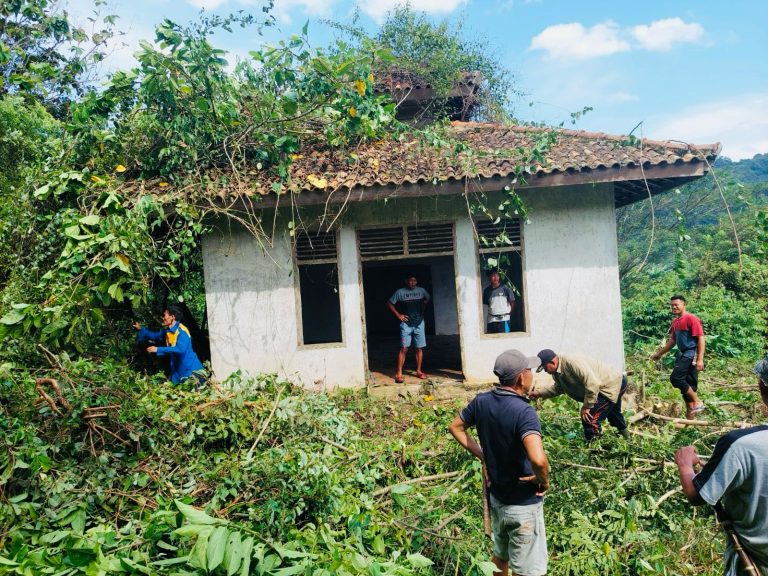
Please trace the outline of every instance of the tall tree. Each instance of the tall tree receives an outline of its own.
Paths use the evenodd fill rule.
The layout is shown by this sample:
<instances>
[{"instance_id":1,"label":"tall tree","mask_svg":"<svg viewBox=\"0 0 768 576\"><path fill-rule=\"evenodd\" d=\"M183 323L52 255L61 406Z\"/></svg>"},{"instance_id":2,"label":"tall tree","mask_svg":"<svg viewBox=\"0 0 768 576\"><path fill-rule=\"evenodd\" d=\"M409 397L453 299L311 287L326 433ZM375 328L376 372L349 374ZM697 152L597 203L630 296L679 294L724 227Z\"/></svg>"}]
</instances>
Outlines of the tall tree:
<instances>
[{"instance_id":1,"label":"tall tree","mask_svg":"<svg viewBox=\"0 0 768 576\"><path fill-rule=\"evenodd\" d=\"M46 0L3 0L0 4L0 97L15 94L23 96L27 101L34 100L41 101L55 116L64 117L69 103L88 89L95 76L94 65L103 59L108 41L114 36L115 15L100 16L99 10L105 5L105 0L94 0L94 12L88 20L94 25L90 31L73 23L68 13L60 9L57 3Z\"/></svg>"}]
</instances>

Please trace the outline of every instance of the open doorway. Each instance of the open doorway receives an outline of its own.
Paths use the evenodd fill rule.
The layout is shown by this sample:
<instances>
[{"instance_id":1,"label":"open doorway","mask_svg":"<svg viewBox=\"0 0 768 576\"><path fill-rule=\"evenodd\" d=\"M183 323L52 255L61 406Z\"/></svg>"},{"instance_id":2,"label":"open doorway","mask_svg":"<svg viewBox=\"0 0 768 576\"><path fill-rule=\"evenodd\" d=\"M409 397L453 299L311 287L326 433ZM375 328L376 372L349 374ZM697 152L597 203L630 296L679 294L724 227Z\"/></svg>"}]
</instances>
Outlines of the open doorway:
<instances>
[{"instance_id":1,"label":"open doorway","mask_svg":"<svg viewBox=\"0 0 768 576\"><path fill-rule=\"evenodd\" d=\"M453 257L448 255L417 258L410 258L380 261L363 261L362 274L365 309L368 372L373 385L395 385L396 359L399 348L399 323L387 306L387 302L397 289L405 286L405 279L415 275L419 285L429 292L431 300L424 312L427 345L424 351L423 370L431 380L463 381L459 335L458 314ZM415 351L413 347L408 351L403 373L407 384L420 382L415 375Z\"/></svg>"}]
</instances>

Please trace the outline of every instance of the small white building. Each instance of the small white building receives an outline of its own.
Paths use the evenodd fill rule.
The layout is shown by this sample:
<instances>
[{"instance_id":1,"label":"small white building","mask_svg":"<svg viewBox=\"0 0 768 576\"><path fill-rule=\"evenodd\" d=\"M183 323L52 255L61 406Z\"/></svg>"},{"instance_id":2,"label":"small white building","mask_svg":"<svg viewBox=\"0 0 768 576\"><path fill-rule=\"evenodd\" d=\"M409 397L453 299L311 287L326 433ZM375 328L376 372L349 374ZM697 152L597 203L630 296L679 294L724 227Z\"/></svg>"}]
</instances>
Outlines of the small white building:
<instances>
[{"instance_id":1,"label":"small white building","mask_svg":"<svg viewBox=\"0 0 768 576\"><path fill-rule=\"evenodd\" d=\"M392 382L398 346L398 323L386 306L387 298L413 273L433 297L427 311L427 344L424 367L429 377L491 383L494 358L504 350L515 347L531 355L544 348L587 354L622 368L624 359L615 216L615 208L658 194L704 175L720 150L719 145L689 146L671 142L631 141L625 137L560 130L553 145L542 148L542 156L525 157L548 135L545 129L455 122L449 130L450 146L433 146L414 140L378 142L351 151L315 150L296 159L292 169L293 190L277 197L267 181L250 181L231 193L232 210L258 215L269 239L258 239L230 219L220 221L202 243L212 363L216 377L223 378L238 369L248 373L275 373L311 386L355 387ZM486 334L482 294L489 257L498 260L519 298L511 334ZM516 191L529 213L526 222L511 213L497 222L476 209L487 205L495 215L508 194L505 188ZM482 240L495 238L501 231L507 240L499 246L489 246ZM525 184L518 172L526 166Z\"/></svg>"}]
</instances>

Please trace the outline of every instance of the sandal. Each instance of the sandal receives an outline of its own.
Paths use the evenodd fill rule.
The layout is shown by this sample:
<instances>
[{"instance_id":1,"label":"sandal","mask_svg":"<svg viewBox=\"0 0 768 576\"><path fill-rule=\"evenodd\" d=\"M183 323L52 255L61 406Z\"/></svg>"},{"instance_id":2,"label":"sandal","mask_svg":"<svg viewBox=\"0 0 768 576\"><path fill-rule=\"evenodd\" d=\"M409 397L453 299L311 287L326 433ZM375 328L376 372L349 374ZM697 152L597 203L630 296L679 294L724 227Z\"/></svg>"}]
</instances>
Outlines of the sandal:
<instances>
[{"instance_id":1,"label":"sandal","mask_svg":"<svg viewBox=\"0 0 768 576\"><path fill-rule=\"evenodd\" d=\"M688 419L690 419L706 409L706 405L702 404L695 406L687 410L687 414Z\"/></svg>"},{"instance_id":2,"label":"sandal","mask_svg":"<svg viewBox=\"0 0 768 576\"><path fill-rule=\"evenodd\" d=\"M417 371L416 373L416 377L422 380L427 379L427 375L423 372L421 371Z\"/></svg>"},{"instance_id":3,"label":"sandal","mask_svg":"<svg viewBox=\"0 0 768 576\"><path fill-rule=\"evenodd\" d=\"M404 377L402 376L395 376L395 382L399 384L405 383L404 382Z\"/></svg>"}]
</instances>

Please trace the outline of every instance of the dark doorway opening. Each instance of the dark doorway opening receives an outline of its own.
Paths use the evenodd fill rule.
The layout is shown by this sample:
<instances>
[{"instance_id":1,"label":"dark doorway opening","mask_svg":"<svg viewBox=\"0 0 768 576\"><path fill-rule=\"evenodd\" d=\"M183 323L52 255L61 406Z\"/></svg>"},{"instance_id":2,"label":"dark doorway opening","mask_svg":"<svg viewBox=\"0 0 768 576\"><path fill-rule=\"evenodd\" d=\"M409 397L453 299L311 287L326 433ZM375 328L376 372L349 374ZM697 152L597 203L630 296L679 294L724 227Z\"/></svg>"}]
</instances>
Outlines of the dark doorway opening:
<instances>
[{"instance_id":1,"label":"dark doorway opening","mask_svg":"<svg viewBox=\"0 0 768 576\"><path fill-rule=\"evenodd\" d=\"M387 306L387 302L397 289L405 286L405 278L416 276L419 285L430 293L432 299L425 310L425 331L427 338L427 346L424 351L423 369L429 379L436 380L445 379L457 381L463 380L459 336L454 267L452 255L436 257L363 262L362 272L365 312L368 372L373 385L394 385L394 376L396 369L396 358L399 348L399 323ZM407 384L419 382L415 375L415 351L413 347L408 352L404 368L404 375Z\"/></svg>"}]
</instances>

